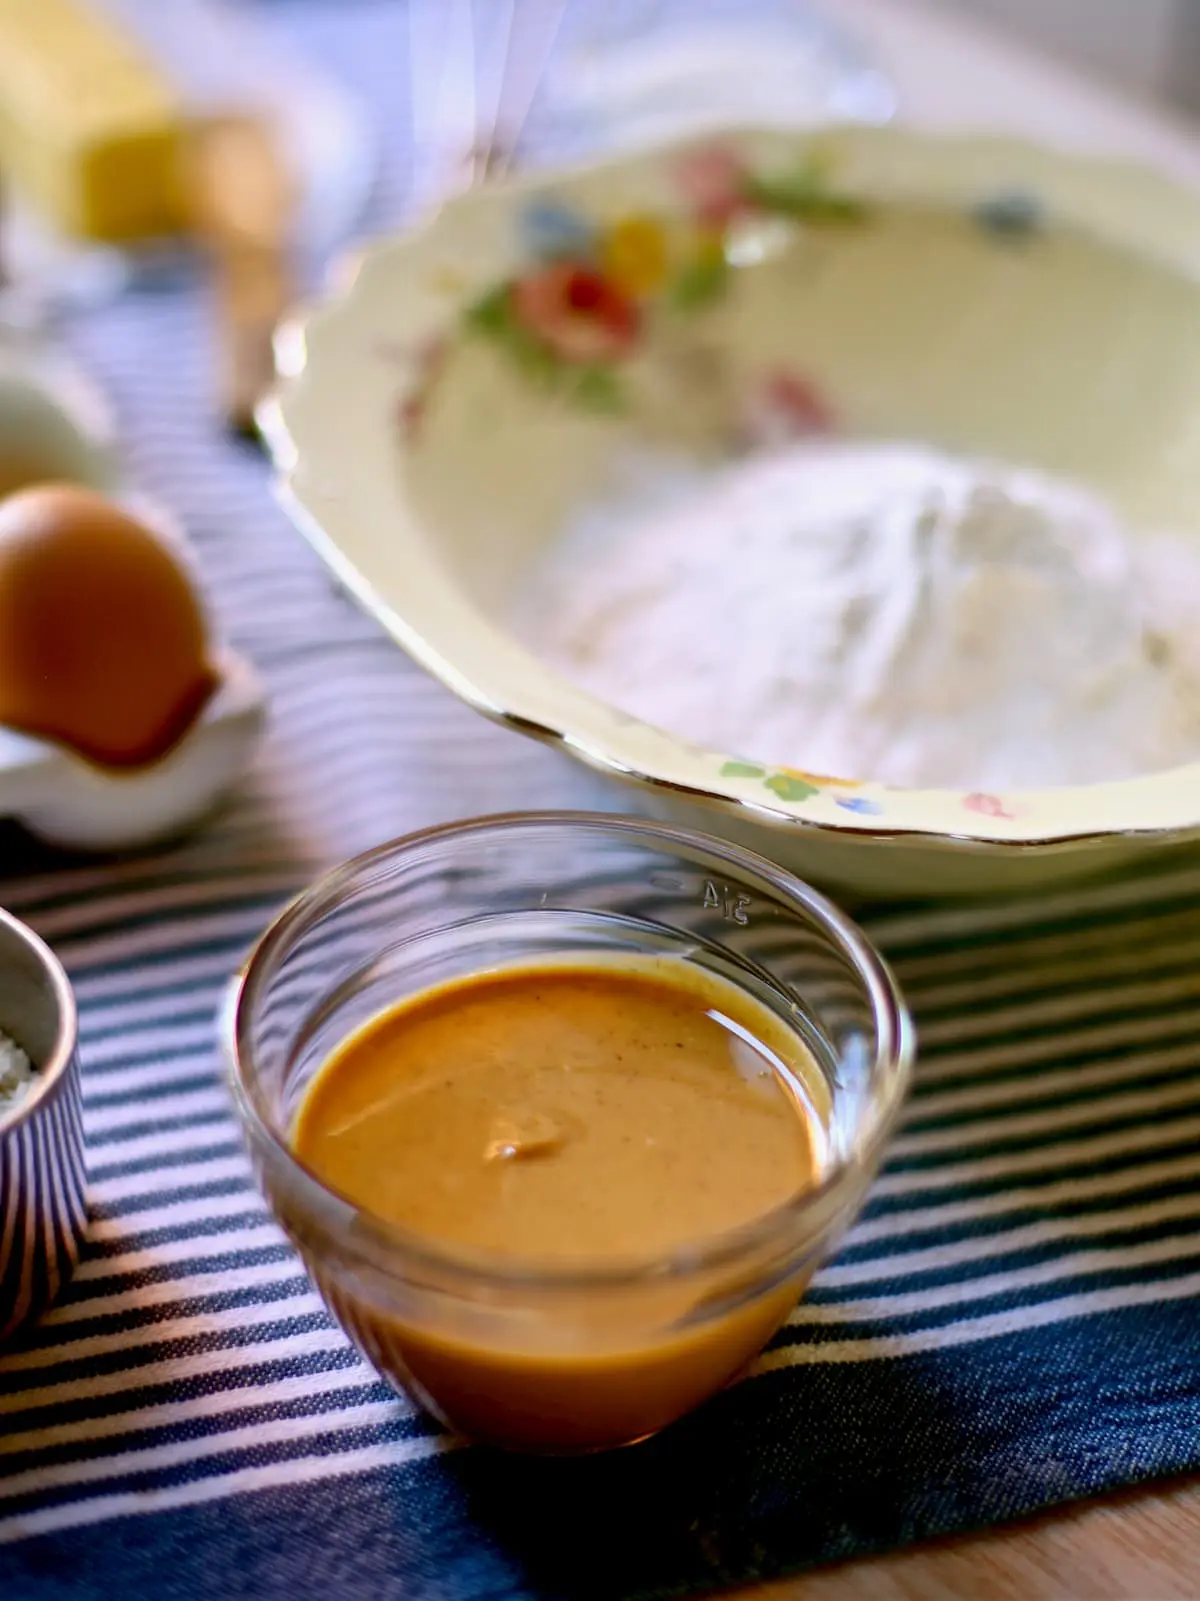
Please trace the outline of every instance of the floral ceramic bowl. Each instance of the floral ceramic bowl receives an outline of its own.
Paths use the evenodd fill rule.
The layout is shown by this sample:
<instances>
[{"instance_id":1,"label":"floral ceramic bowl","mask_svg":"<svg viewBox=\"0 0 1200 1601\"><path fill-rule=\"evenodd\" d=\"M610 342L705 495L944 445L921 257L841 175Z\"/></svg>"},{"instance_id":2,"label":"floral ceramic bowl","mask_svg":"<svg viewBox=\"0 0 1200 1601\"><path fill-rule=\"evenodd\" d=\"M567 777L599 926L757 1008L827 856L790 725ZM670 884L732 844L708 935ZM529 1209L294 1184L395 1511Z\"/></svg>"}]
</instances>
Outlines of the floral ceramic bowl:
<instances>
[{"instance_id":1,"label":"floral ceramic bowl","mask_svg":"<svg viewBox=\"0 0 1200 1601\"><path fill-rule=\"evenodd\" d=\"M324 306L280 335L281 384L261 416L294 516L326 560L412 655L478 709L640 789L645 804L750 842L818 880L884 895L1034 887L1200 835L1200 766L1104 785L1008 794L904 789L781 768L698 747L624 715L550 672L517 641L509 622L523 574L574 512L603 494L617 462L635 446L704 457L813 433L916 438L1064 473L1107 494L1133 526L1191 530L1200 518L1200 201L1150 174L1002 140L944 139L896 130L845 129L820 134L754 129L470 193L449 203L415 231L371 249Z\"/></svg>"}]
</instances>

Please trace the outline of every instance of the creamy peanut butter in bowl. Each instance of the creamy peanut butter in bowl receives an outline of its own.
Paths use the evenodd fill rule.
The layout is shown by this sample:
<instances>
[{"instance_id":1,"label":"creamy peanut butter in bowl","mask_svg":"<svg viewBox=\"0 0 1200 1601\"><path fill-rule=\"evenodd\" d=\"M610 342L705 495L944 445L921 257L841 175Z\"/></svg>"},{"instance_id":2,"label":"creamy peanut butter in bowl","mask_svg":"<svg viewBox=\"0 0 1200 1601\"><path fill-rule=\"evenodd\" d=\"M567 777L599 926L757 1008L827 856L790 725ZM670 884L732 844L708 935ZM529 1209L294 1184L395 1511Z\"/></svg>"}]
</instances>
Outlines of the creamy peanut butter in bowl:
<instances>
[{"instance_id":1,"label":"creamy peanut butter in bowl","mask_svg":"<svg viewBox=\"0 0 1200 1601\"><path fill-rule=\"evenodd\" d=\"M913 1048L911 1025L888 970L858 929L815 891L760 857L690 831L589 814L547 813L484 819L413 835L350 862L313 886L265 934L232 992L225 1028L234 1092L262 1187L337 1320L383 1377L470 1439L527 1452L578 1452L623 1445L655 1433L732 1381L773 1337L785 1341L788 1312L861 1203L906 1088Z\"/></svg>"}]
</instances>

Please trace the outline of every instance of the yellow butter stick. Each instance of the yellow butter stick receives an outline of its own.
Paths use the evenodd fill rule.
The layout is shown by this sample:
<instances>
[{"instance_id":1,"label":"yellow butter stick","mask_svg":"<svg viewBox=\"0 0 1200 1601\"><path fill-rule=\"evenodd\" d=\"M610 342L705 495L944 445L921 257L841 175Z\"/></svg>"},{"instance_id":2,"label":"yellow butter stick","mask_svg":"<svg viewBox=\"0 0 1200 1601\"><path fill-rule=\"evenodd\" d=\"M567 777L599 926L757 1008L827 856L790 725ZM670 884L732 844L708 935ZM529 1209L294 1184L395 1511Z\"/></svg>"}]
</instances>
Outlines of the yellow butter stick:
<instances>
[{"instance_id":1,"label":"yellow butter stick","mask_svg":"<svg viewBox=\"0 0 1200 1601\"><path fill-rule=\"evenodd\" d=\"M0 0L0 170L60 231L80 238L119 243L180 232L185 222L181 175L184 110L168 79L124 32L87 0Z\"/></svg>"}]
</instances>

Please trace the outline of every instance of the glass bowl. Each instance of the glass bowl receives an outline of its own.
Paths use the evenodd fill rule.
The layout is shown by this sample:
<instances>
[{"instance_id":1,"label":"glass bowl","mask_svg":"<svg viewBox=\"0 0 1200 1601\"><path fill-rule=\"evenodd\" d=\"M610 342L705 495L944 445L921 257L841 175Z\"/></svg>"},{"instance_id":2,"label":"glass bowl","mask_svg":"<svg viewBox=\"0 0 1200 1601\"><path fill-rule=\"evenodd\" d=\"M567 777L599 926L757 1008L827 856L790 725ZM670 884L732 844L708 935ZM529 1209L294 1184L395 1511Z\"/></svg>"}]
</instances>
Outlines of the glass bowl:
<instances>
[{"instance_id":1,"label":"glass bowl","mask_svg":"<svg viewBox=\"0 0 1200 1601\"><path fill-rule=\"evenodd\" d=\"M912 1025L886 966L857 927L820 895L762 857L698 833L615 817L547 812L487 818L419 833L373 850L331 872L286 909L259 942L231 992L224 1028L235 1096L262 1188L337 1320L383 1377L468 1437L520 1450L580 1451L628 1443L653 1433L728 1383L771 1337L859 1207L905 1093L913 1051ZM311 1079L341 1041L405 996L458 976L540 959L677 957L730 981L793 1028L817 1064L823 1159L818 1182L747 1226L661 1254L596 1265L452 1249L376 1218L325 1186L289 1149L289 1130Z\"/></svg>"}]
</instances>

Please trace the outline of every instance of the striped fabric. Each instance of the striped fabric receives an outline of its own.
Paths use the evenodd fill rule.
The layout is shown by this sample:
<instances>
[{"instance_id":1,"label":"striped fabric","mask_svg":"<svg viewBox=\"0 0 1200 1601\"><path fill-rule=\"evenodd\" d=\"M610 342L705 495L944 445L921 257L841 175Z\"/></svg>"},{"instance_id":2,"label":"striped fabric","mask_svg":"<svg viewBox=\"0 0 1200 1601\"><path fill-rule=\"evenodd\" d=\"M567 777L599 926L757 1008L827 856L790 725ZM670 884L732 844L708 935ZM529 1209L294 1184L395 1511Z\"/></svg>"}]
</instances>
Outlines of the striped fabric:
<instances>
[{"instance_id":1,"label":"striped fabric","mask_svg":"<svg viewBox=\"0 0 1200 1601\"><path fill-rule=\"evenodd\" d=\"M57 1299L64 1280L72 1273L88 1226L85 1148L78 1060L74 1053L66 1070L55 1085L50 1103L5 1134L0 1165L0 1342L37 1317Z\"/></svg>"},{"instance_id":2,"label":"striped fabric","mask_svg":"<svg viewBox=\"0 0 1200 1601\"><path fill-rule=\"evenodd\" d=\"M1200 1466L1200 861L1183 855L1134 880L1057 894L1035 907L889 911L866 920L894 961L918 1018L924 1052L912 1105L864 1216L749 1379L646 1448L570 1465L501 1460L448 1439L382 1388L333 1327L252 1186L214 1054L213 1015L238 958L282 900L324 864L418 824L505 807L610 804L617 798L549 752L485 725L421 675L340 596L272 505L262 461L219 436L209 414L209 308L200 281L133 295L78 327L78 351L112 387L137 480L185 519L204 563L223 629L258 662L272 693L274 729L260 769L219 819L188 843L120 864L66 863L7 833L0 841L0 900L53 942L78 990L94 1221L88 1250L69 1291L40 1328L0 1355L0 1597L331 1596L339 1598L627 1595L732 1582L1015 1515L1066 1498ZM328 3L286 7L310 44L366 93L393 129L380 188L379 218L394 214L411 176L403 108L408 32L400 5Z\"/></svg>"}]
</instances>

